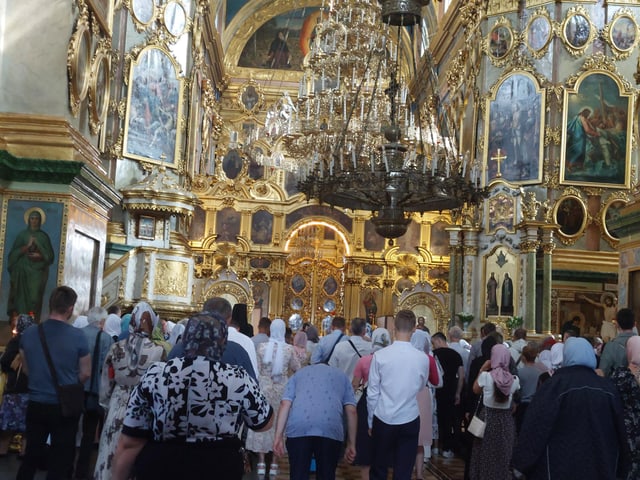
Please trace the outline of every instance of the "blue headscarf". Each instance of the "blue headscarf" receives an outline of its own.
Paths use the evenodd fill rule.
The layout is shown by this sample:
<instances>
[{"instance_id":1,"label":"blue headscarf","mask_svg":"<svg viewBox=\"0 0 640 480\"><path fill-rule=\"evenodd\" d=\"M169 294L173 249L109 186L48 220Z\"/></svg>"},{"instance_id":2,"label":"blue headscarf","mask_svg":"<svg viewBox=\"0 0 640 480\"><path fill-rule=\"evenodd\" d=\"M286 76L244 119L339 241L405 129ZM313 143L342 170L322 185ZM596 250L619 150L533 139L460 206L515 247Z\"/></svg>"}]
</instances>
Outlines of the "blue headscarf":
<instances>
[{"instance_id":1,"label":"blue headscarf","mask_svg":"<svg viewBox=\"0 0 640 480\"><path fill-rule=\"evenodd\" d=\"M569 337L565 342L563 356L563 367L578 366L585 366L595 370L596 367L596 359L593 347L586 339L579 337Z\"/></svg>"}]
</instances>

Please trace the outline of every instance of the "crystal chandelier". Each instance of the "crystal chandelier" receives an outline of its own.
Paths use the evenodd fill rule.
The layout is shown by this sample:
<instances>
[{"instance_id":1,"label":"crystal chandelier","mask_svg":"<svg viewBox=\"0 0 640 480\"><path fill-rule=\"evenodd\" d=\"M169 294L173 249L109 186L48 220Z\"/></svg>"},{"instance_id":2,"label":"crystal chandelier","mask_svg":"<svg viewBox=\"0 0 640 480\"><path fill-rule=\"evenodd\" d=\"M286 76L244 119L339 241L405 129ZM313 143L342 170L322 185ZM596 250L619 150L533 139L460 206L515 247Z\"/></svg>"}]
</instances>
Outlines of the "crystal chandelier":
<instances>
[{"instance_id":1,"label":"crystal chandelier","mask_svg":"<svg viewBox=\"0 0 640 480\"><path fill-rule=\"evenodd\" d=\"M478 165L458 152L447 121L435 96L430 98L422 112L410 99L407 76L410 69L401 61L409 56L402 48L403 29L420 21L420 9L429 0L334 0L323 7L299 88L297 105L289 100L280 101L279 111L291 116L282 128L284 145L295 166L299 188L306 196L332 206L371 211L377 232L389 240L401 236L407 231L411 213L456 209L467 203L479 203L486 195L485 190L479 187L480 173ZM429 80L434 91L437 85L433 68Z\"/></svg>"}]
</instances>

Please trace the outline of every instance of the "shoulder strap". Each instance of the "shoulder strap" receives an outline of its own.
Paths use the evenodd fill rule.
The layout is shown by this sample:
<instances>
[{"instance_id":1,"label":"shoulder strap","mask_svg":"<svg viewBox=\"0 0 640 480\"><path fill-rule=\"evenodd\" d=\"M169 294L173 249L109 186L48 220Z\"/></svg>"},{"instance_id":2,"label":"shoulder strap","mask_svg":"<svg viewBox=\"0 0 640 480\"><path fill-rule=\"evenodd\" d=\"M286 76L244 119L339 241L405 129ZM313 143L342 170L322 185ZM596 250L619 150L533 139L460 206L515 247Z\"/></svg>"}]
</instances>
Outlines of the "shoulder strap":
<instances>
[{"instance_id":1,"label":"shoulder strap","mask_svg":"<svg viewBox=\"0 0 640 480\"><path fill-rule=\"evenodd\" d=\"M333 353L336 346L344 335L344 333L341 333L337 340L333 345L328 355L324 361L323 363L329 364L328 363Z\"/></svg>"},{"instance_id":2,"label":"shoulder strap","mask_svg":"<svg viewBox=\"0 0 640 480\"><path fill-rule=\"evenodd\" d=\"M90 391L93 391L94 384L97 377L96 373L98 368L98 361L100 341L100 335L104 332L100 329L97 334L93 352L92 362L92 366L90 384Z\"/></svg>"},{"instance_id":3,"label":"shoulder strap","mask_svg":"<svg viewBox=\"0 0 640 480\"><path fill-rule=\"evenodd\" d=\"M38 324L38 330L46 361L49 367L53 382L57 392L59 386L57 374L54 367L48 347L46 340L42 323Z\"/></svg>"},{"instance_id":4,"label":"shoulder strap","mask_svg":"<svg viewBox=\"0 0 640 480\"><path fill-rule=\"evenodd\" d=\"M362 356L357 349L353 343L349 338L348 340L349 344L350 344L358 356L359 357L361 358Z\"/></svg>"}]
</instances>

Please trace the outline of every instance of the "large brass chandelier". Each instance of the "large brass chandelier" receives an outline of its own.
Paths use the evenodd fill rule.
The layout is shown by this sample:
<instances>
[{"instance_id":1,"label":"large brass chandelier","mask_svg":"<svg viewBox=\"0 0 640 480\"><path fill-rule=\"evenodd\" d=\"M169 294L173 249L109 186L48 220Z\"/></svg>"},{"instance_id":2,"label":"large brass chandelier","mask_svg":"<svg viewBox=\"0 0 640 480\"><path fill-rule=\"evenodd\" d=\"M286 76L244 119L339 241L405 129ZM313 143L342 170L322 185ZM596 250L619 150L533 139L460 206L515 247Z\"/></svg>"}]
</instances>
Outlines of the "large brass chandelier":
<instances>
[{"instance_id":1,"label":"large brass chandelier","mask_svg":"<svg viewBox=\"0 0 640 480\"><path fill-rule=\"evenodd\" d=\"M299 87L297 105L291 108L291 121L284 130L283 141L288 154L294 161L299 180L298 187L306 196L332 206L372 211L377 233L389 239L400 237L406 232L412 212L440 211L458 208L467 203L478 203L485 195L485 190L479 187L480 174L478 165L459 153L455 145L455 139L435 97L431 97L422 111L412 102L408 87L409 64L402 40L405 29L420 21L420 9L428 0L393 0L380 3L376 0L334 0L323 6ZM436 89L434 69L430 69L431 88Z\"/></svg>"}]
</instances>

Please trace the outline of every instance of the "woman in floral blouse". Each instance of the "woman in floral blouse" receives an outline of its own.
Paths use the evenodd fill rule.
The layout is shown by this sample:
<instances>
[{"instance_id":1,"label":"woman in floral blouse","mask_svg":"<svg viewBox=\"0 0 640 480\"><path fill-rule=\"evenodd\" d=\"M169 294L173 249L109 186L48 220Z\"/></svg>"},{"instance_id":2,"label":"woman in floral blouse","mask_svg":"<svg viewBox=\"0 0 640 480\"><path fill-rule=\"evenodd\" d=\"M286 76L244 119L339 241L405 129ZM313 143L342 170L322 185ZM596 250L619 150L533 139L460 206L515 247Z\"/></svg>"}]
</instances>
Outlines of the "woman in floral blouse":
<instances>
[{"instance_id":1,"label":"woman in floral blouse","mask_svg":"<svg viewBox=\"0 0 640 480\"><path fill-rule=\"evenodd\" d=\"M203 312L189 319L183 338L185 355L164 363L158 362L151 366L134 389L129 400L121 437L114 462L113 480L125 480L134 472L138 480L165 478L210 478L213 473L216 479L240 480L244 474L242 447L238 434L243 424L256 431L266 430L271 427L273 411L258 385L242 367L225 364L220 362L227 340L227 327L224 321L214 313Z\"/></svg>"},{"instance_id":2,"label":"woman in floral blouse","mask_svg":"<svg viewBox=\"0 0 640 480\"><path fill-rule=\"evenodd\" d=\"M619 392L621 397L624 409L624 421L631 458L631 463L627 479L636 479L640 478L640 336L631 336L627 342L626 347L628 363L628 367L620 367L615 369L612 373L611 378Z\"/></svg>"}]
</instances>

